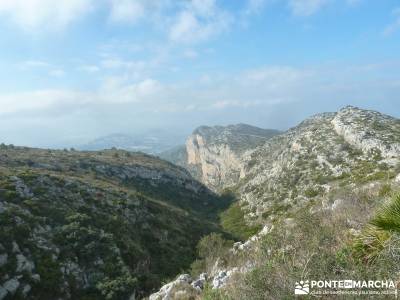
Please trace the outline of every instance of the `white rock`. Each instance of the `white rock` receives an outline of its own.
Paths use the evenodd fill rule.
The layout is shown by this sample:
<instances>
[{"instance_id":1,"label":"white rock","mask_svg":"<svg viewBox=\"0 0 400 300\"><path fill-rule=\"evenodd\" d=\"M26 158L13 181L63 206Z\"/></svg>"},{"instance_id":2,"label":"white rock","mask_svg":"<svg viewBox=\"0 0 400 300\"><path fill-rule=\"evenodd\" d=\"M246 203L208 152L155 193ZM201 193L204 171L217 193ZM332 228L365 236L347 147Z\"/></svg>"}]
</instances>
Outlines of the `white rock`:
<instances>
[{"instance_id":1,"label":"white rock","mask_svg":"<svg viewBox=\"0 0 400 300\"><path fill-rule=\"evenodd\" d=\"M10 293L14 294L18 288L20 284L20 283L17 279L13 278L4 283L3 287Z\"/></svg>"},{"instance_id":2,"label":"white rock","mask_svg":"<svg viewBox=\"0 0 400 300\"><path fill-rule=\"evenodd\" d=\"M1 254L0 257L0 267L4 266L7 262L8 260L8 254Z\"/></svg>"},{"instance_id":3,"label":"white rock","mask_svg":"<svg viewBox=\"0 0 400 300\"><path fill-rule=\"evenodd\" d=\"M30 277L36 282L40 282L41 279L39 274L35 274Z\"/></svg>"},{"instance_id":4,"label":"white rock","mask_svg":"<svg viewBox=\"0 0 400 300\"><path fill-rule=\"evenodd\" d=\"M14 241L13 240L12 246L13 244L12 252L15 253L19 253L21 252L19 247L17 243Z\"/></svg>"},{"instance_id":5,"label":"white rock","mask_svg":"<svg viewBox=\"0 0 400 300\"><path fill-rule=\"evenodd\" d=\"M400 174L398 174L395 179L396 184L397 183L400 183Z\"/></svg>"},{"instance_id":6,"label":"white rock","mask_svg":"<svg viewBox=\"0 0 400 300\"><path fill-rule=\"evenodd\" d=\"M263 236L269 233L270 231L271 233L272 228L271 226L265 225L261 231L260 230L259 235Z\"/></svg>"},{"instance_id":7,"label":"white rock","mask_svg":"<svg viewBox=\"0 0 400 300\"><path fill-rule=\"evenodd\" d=\"M190 283L192 280L191 276L188 274L183 274L179 276L176 281L181 282Z\"/></svg>"},{"instance_id":8,"label":"white rock","mask_svg":"<svg viewBox=\"0 0 400 300\"><path fill-rule=\"evenodd\" d=\"M190 284L192 280L191 276L188 274L181 274L176 280L169 283L161 287L161 289L157 292L151 295L150 294L149 300L170 300L172 296L171 293L174 287L178 285L186 284L190 287L189 283Z\"/></svg>"},{"instance_id":9,"label":"white rock","mask_svg":"<svg viewBox=\"0 0 400 300\"><path fill-rule=\"evenodd\" d=\"M23 254L18 254L16 255L17 261L17 267L16 271L20 273L21 272L26 271L30 273L31 273L34 268L35 267L33 262L29 261Z\"/></svg>"},{"instance_id":10,"label":"white rock","mask_svg":"<svg viewBox=\"0 0 400 300\"><path fill-rule=\"evenodd\" d=\"M212 288L215 289L221 288L225 283L227 279L227 272L225 271L220 271L217 276L214 277L212 284Z\"/></svg>"},{"instance_id":11,"label":"white rock","mask_svg":"<svg viewBox=\"0 0 400 300\"><path fill-rule=\"evenodd\" d=\"M31 286L28 284L26 285L25 285L22 291L22 294L26 297L31 290Z\"/></svg>"},{"instance_id":12,"label":"white rock","mask_svg":"<svg viewBox=\"0 0 400 300\"><path fill-rule=\"evenodd\" d=\"M336 199L332 205L331 208L332 210L336 210L338 207L342 206L344 201L341 199Z\"/></svg>"}]
</instances>

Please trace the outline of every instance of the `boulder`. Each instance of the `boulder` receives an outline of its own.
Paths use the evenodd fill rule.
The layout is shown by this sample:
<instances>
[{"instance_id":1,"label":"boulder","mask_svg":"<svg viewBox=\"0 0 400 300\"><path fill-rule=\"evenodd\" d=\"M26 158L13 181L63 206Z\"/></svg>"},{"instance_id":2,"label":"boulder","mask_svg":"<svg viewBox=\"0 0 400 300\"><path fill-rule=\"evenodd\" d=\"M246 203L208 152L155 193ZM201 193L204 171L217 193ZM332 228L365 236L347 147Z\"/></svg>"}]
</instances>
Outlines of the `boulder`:
<instances>
[{"instance_id":1,"label":"boulder","mask_svg":"<svg viewBox=\"0 0 400 300\"><path fill-rule=\"evenodd\" d=\"M172 293L175 287L182 285L190 287L190 283L192 282L192 277L188 274L181 274L183 275L179 275L177 279L161 287L161 289L157 292L151 295L150 294L149 300L167 300L172 299Z\"/></svg>"},{"instance_id":2,"label":"boulder","mask_svg":"<svg viewBox=\"0 0 400 300\"><path fill-rule=\"evenodd\" d=\"M221 287L226 283L227 279L227 272L225 271L220 271L214 278L212 284L213 289L217 289Z\"/></svg>"},{"instance_id":3,"label":"boulder","mask_svg":"<svg viewBox=\"0 0 400 300\"><path fill-rule=\"evenodd\" d=\"M203 289L208 278L208 274L207 273L204 273L200 274L198 279L193 281L191 284L192 287L198 290L202 290Z\"/></svg>"}]
</instances>

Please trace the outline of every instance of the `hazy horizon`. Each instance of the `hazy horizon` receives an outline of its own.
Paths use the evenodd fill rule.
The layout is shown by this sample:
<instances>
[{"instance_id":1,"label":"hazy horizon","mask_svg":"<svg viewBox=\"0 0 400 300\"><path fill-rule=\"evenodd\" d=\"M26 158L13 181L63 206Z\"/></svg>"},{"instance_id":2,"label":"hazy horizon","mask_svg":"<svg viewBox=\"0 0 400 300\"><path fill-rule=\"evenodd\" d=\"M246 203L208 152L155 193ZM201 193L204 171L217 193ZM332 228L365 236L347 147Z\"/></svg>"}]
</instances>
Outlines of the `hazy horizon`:
<instances>
[{"instance_id":1,"label":"hazy horizon","mask_svg":"<svg viewBox=\"0 0 400 300\"><path fill-rule=\"evenodd\" d=\"M52 148L75 147L100 137L116 133L135 135L154 130L163 130L185 136L200 125L222 125L244 123L264 128L285 130L316 113L336 111L347 104L400 117L399 93L400 89L400 6L396 0L374 1L360 0L246 0L233 2L225 0L150 1L134 0L58 0L0 0L0 111L0 142L19 145Z\"/></svg>"}]
</instances>

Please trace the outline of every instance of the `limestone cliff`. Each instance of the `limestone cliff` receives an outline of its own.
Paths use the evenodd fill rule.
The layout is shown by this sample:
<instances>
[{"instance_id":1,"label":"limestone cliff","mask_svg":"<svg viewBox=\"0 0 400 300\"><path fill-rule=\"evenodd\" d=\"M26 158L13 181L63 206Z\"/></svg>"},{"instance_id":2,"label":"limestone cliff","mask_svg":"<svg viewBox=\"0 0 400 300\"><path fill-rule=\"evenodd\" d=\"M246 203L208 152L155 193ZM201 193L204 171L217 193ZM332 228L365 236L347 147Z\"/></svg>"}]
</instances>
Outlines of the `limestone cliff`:
<instances>
[{"instance_id":1,"label":"limestone cliff","mask_svg":"<svg viewBox=\"0 0 400 300\"><path fill-rule=\"evenodd\" d=\"M209 127L203 126L196 129L186 142L187 162L187 167L197 169L197 175L202 182L212 189L217 190L235 185L240 179L244 177L244 166L242 157L248 150L253 149L279 133L279 131L263 129L243 124L224 126Z\"/></svg>"}]
</instances>

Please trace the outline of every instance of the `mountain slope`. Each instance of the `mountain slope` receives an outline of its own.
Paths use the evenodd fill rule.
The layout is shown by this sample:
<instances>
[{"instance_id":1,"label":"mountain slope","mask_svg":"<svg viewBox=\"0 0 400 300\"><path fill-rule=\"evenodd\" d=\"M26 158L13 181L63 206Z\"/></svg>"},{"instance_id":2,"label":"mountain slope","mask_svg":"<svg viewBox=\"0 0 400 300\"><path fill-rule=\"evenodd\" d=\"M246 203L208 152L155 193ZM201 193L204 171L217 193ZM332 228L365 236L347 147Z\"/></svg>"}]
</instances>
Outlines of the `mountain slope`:
<instances>
[{"instance_id":1,"label":"mountain slope","mask_svg":"<svg viewBox=\"0 0 400 300\"><path fill-rule=\"evenodd\" d=\"M215 214L223 204L218 197L192 178L187 171L166 162L144 154L119 151L87 152L69 151L55 151L6 146L2 145L0 149L0 299L18 298L45 299L127 299L132 295L142 296L182 268L186 268L193 259L195 246L200 237L207 233L218 229L213 223Z\"/></svg>"},{"instance_id":2,"label":"mountain slope","mask_svg":"<svg viewBox=\"0 0 400 300\"><path fill-rule=\"evenodd\" d=\"M292 299L296 281L317 278L341 279L346 278L391 278L396 282L399 270L399 234L391 236L379 230L375 231L368 222L391 195L400 192L400 120L374 111L363 110L355 107L346 107L335 113L324 113L313 116L286 132L268 139L262 144L238 157L242 174L231 188L235 193L247 224L262 226L262 231L246 240L221 249L228 242L209 237L207 241L216 244L206 255L199 253L192 276L179 277L151 296L152 300L164 299L165 295L177 300L183 295L209 299ZM228 209L224 214L239 215L236 210ZM204 143L199 146L207 150L211 145ZM365 261L370 257L374 257L374 261ZM227 155L221 151L218 155ZM219 157L219 161L227 157Z\"/></svg>"},{"instance_id":3,"label":"mountain slope","mask_svg":"<svg viewBox=\"0 0 400 300\"><path fill-rule=\"evenodd\" d=\"M197 178L213 190L219 190L234 185L242 175L243 167L240 157L247 151L256 147L280 132L276 130L263 129L245 124L238 124L236 125L207 127L203 126L196 129L186 142L186 153L182 154L182 149L174 155L168 154L161 156L172 161L177 164L185 167Z\"/></svg>"},{"instance_id":4,"label":"mountain slope","mask_svg":"<svg viewBox=\"0 0 400 300\"><path fill-rule=\"evenodd\" d=\"M320 114L306 120L298 126L279 136L271 139L244 158L245 162L244 172L246 176L238 187L241 201L246 207L247 216L254 221L263 222L289 210L306 204L312 199L322 196L333 189L342 189L347 186L355 186L381 179L393 179L399 171L400 145L398 141L400 134L400 124L399 120L376 112L363 110L353 107L347 107L336 113Z\"/></svg>"}]
</instances>

